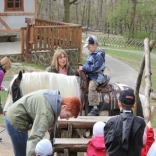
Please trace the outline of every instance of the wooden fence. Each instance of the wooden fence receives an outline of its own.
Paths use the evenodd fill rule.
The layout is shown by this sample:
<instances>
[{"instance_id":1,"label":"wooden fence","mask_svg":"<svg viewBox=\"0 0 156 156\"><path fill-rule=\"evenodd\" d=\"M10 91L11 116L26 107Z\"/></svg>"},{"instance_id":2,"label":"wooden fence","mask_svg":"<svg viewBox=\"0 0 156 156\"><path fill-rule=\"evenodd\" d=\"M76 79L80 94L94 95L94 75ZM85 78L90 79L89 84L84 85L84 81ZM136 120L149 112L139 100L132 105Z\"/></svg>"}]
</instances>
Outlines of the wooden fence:
<instances>
[{"instance_id":1,"label":"wooden fence","mask_svg":"<svg viewBox=\"0 0 156 156\"><path fill-rule=\"evenodd\" d=\"M101 46L106 46L117 47L126 48L130 48L134 49L132 48L139 50L144 50L144 42L143 40L135 39L129 39L129 40L126 38L115 36L117 37L108 36L110 37L103 35L104 36L100 35L96 35L97 39L98 37L98 42L99 42ZM87 37L88 36L86 36L81 37L83 38L83 40L84 42ZM156 51L156 45L153 49L153 51Z\"/></svg>"},{"instance_id":2,"label":"wooden fence","mask_svg":"<svg viewBox=\"0 0 156 156\"><path fill-rule=\"evenodd\" d=\"M31 24L31 22L29 21L27 21L27 27L21 28L21 52L24 56L25 53L29 53L33 51L35 52L40 51L49 51L54 52L54 48L55 50L58 46L64 49L78 49L79 53L79 60L81 60L82 34L82 29L81 25L74 24L68 23L58 22L41 20L39 19L35 19L35 24Z\"/></svg>"}]
</instances>

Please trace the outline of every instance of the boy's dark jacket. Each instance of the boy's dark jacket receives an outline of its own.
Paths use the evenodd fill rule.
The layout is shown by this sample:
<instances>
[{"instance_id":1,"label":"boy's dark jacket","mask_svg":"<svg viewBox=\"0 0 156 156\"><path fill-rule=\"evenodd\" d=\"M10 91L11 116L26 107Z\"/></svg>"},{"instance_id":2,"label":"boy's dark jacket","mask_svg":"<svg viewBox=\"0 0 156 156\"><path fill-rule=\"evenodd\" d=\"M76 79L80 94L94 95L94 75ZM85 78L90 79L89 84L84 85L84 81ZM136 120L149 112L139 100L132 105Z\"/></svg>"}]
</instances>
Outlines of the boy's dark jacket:
<instances>
[{"instance_id":1,"label":"boy's dark jacket","mask_svg":"<svg viewBox=\"0 0 156 156\"><path fill-rule=\"evenodd\" d=\"M104 135L106 148L108 152L108 156L140 156L141 154L141 149L143 145L143 136L145 125L145 124L144 120L140 117L135 116L132 112L132 111L126 113L125 112L115 117L112 117L106 124L104 128Z\"/></svg>"}]
</instances>

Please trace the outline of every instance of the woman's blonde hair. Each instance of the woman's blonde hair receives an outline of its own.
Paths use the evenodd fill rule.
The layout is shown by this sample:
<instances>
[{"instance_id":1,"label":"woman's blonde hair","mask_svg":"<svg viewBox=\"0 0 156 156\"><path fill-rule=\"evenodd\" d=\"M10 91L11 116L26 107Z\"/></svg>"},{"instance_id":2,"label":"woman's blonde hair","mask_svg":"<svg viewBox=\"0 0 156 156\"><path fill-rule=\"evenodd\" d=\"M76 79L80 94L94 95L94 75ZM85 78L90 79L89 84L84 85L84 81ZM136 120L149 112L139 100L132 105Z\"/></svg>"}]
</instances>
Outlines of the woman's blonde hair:
<instances>
[{"instance_id":1,"label":"woman's blonde hair","mask_svg":"<svg viewBox=\"0 0 156 156\"><path fill-rule=\"evenodd\" d=\"M6 57L2 58L2 60L0 62L1 65L3 69L7 71L8 70L11 68L11 62L9 58L7 57Z\"/></svg>"},{"instance_id":2,"label":"woman's blonde hair","mask_svg":"<svg viewBox=\"0 0 156 156\"><path fill-rule=\"evenodd\" d=\"M58 58L62 55L60 54L64 54L66 58L66 64L65 69L67 70L69 65L68 61L68 57L66 53L62 48L58 47L55 51L53 56L51 64L54 69L55 67L55 69L58 73L59 69Z\"/></svg>"}]
</instances>

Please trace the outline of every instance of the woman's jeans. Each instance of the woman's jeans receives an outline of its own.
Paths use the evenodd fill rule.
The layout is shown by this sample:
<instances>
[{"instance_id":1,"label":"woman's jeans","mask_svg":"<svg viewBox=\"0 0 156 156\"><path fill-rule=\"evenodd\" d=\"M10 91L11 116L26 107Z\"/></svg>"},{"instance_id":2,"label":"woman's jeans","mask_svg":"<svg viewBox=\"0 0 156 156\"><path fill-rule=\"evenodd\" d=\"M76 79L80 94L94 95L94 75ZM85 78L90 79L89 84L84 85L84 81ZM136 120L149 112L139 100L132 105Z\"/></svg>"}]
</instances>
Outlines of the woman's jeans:
<instances>
[{"instance_id":1,"label":"woman's jeans","mask_svg":"<svg viewBox=\"0 0 156 156\"><path fill-rule=\"evenodd\" d=\"M19 131L13 128L13 127L9 122L6 117L6 115L4 120L5 122L5 126L7 130L7 131L10 136L13 146L13 148L15 156L26 156L26 148L28 136L28 132L26 131Z\"/></svg>"}]
</instances>

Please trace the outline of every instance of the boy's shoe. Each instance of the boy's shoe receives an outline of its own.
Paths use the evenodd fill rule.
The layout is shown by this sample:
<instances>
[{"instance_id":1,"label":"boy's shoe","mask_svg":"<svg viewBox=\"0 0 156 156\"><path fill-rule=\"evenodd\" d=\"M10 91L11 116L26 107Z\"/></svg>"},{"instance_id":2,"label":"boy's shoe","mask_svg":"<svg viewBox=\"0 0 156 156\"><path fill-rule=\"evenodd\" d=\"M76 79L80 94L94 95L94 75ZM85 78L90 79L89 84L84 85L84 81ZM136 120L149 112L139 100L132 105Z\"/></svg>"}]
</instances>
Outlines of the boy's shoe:
<instances>
[{"instance_id":1,"label":"boy's shoe","mask_svg":"<svg viewBox=\"0 0 156 156\"><path fill-rule=\"evenodd\" d=\"M2 138L0 136L0 141L2 141Z\"/></svg>"},{"instance_id":2,"label":"boy's shoe","mask_svg":"<svg viewBox=\"0 0 156 156\"><path fill-rule=\"evenodd\" d=\"M87 116L98 116L99 114L99 109L97 107L97 109L93 107L89 113L88 112Z\"/></svg>"}]
</instances>

